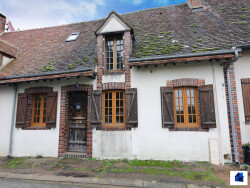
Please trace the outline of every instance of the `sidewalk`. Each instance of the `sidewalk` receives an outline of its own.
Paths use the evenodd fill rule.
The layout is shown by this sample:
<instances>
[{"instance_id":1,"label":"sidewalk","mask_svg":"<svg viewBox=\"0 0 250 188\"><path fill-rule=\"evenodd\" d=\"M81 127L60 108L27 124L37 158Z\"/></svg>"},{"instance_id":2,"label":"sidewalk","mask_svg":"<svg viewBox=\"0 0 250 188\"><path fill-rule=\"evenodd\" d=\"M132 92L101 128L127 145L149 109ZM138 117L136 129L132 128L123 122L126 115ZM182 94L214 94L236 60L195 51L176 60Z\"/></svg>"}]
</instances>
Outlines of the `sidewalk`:
<instances>
[{"instance_id":1,"label":"sidewalk","mask_svg":"<svg viewBox=\"0 0 250 188\"><path fill-rule=\"evenodd\" d=\"M203 185L191 184L177 183L169 182L149 181L137 179L132 179L108 178L80 178L61 176L50 175L32 174L22 174L6 172L0 172L0 178L13 179L31 180L34 181L56 182L61 183L77 183L86 184L107 185L118 186L133 187L154 188L204 188L208 188L215 187L215 186Z\"/></svg>"}]
</instances>

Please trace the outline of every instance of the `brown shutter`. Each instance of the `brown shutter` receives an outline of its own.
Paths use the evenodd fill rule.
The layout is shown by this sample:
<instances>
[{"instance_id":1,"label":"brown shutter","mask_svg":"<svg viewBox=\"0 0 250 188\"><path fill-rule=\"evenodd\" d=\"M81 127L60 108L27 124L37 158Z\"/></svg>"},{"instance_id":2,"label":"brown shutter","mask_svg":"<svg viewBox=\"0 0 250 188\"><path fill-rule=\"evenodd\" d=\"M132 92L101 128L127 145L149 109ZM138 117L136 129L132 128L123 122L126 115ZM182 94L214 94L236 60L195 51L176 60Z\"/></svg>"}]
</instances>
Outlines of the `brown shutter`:
<instances>
[{"instance_id":1,"label":"brown shutter","mask_svg":"<svg viewBox=\"0 0 250 188\"><path fill-rule=\"evenodd\" d=\"M46 127L49 128L54 128L56 127L57 111L57 104L58 92L49 92L47 96L47 106L46 123Z\"/></svg>"},{"instance_id":2,"label":"brown shutter","mask_svg":"<svg viewBox=\"0 0 250 188\"><path fill-rule=\"evenodd\" d=\"M17 106L16 121L16 128L25 128L27 125L26 120L27 104L27 94L23 93L19 93L21 94L18 94L18 102Z\"/></svg>"},{"instance_id":3,"label":"brown shutter","mask_svg":"<svg viewBox=\"0 0 250 188\"><path fill-rule=\"evenodd\" d=\"M174 113L174 109L173 88L171 87L161 87L161 104L162 122L162 127L165 128L174 128L175 122Z\"/></svg>"},{"instance_id":4,"label":"brown shutter","mask_svg":"<svg viewBox=\"0 0 250 188\"><path fill-rule=\"evenodd\" d=\"M241 79L242 88L243 102L244 108L245 120L245 124L249 124L250 122L250 79Z\"/></svg>"},{"instance_id":5,"label":"brown shutter","mask_svg":"<svg viewBox=\"0 0 250 188\"><path fill-rule=\"evenodd\" d=\"M215 128L216 126L215 112L214 101L213 89L213 85L205 85L199 87L200 105L201 112L200 110L201 117L201 127L206 128Z\"/></svg>"},{"instance_id":6,"label":"brown shutter","mask_svg":"<svg viewBox=\"0 0 250 188\"><path fill-rule=\"evenodd\" d=\"M130 88L125 90L125 117L126 121L125 123L126 127L130 128L131 127L138 127L138 115L137 98L137 88Z\"/></svg>"},{"instance_id":7,"label":"brown shutter","mask_svg":"<svg viewBox=\"0 0 250 188\"><path fill-rule=\"evenodd\" d=\"M96 127L101 127L102 123L101 113L102 109L102 91L98 90L93 90L91 93L91 105L90 103L91 107L90 111L91 113L90 118L90 122L91 126Z\"/></svg>"}]
</instances>

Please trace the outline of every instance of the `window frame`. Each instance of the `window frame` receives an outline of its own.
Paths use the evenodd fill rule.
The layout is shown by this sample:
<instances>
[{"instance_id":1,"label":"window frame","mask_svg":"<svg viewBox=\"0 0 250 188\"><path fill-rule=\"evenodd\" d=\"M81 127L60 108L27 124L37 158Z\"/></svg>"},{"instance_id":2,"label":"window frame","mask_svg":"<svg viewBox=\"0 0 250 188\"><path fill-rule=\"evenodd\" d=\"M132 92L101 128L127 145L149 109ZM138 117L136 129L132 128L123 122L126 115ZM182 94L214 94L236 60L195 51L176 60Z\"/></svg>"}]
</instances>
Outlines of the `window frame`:
<instances>
[{"instance_id":1,"label":"window frame","mask_svg":"<svg viewBox=\"0 0 250 188\"><path fill-rule=\"evenodd\" d=\"M32 95L32 115L31 119L32 117L31 127L46 127L47 113L47 98L46 100L46 109L45 122L43 122L44 112L44 102L45 96L47 97L47 94L43 93L37 93ZM43 96L41 97L40 108L39 123L35 123L34 121L35 111L35 101L37 96Z\"/></svg>"},{"instance_id":2,"label":"window frame","mask_svg":"<svg viewBox=\"0 0 250 188\"><path fill-rule=\"evenodd\" d=\"M199 112L198 95L197 87L174 87L173 90L174 109L174 113L175 125L176 128L195 128L200 127L200 119ZM188 103L187 90L190 89L194 89L194 97L195 107L196 123L189 123L189 116L190 114L188 112ZM176 103L176 96L175 91L178 90L182 90L183 107L184 123L178 123L177 120ZM191 97L190 95L189 99Z\"/></svg>"},{"instance_id":3,"label":"window frame","mask_svg":"<svg viewBox=\"0 0 250 188\"><path fill-rule=\"evenodd\" d=\"M104 90L102 94L103 98L102 103L103 101L102 110L102 123L104 127L124 127L125 125L125 91L123 90L106 90L105 92ZM116 102L117 101L116 94L117 92L122 92L123 94L123 123L116 123L116 107L117 109ZM105 102L105 98L106 100L105 95L107 93L112 93L112 123L105 123L105 107L106 109Z\"/></svg>"},{"instance_id":4,"label":"window frame","mask_svg":"<svg viewBox=\"0 0 250 188\"><path fill-rule=\"evenodd\" d=\"M104 70L111 72L119 72L123 71L124 67L124 40L122 35L115 35L113 36L106 36L105 39L104 49L105 53L104 52L105 56L105 66ZM108 66L107 59L107 42L109 41L113 41L113 58L112 56L113 62L113 69L107 69L107 64ZM123 52L123 55L119 57L122 57L122 62L120 64L120 69L117 69L118 60L117 53L117 40L121 40L122 41L122 45L121 46L123 47L121 51ZM109 58L111 58L110 56Z\"/></svg>"}]
</instances>

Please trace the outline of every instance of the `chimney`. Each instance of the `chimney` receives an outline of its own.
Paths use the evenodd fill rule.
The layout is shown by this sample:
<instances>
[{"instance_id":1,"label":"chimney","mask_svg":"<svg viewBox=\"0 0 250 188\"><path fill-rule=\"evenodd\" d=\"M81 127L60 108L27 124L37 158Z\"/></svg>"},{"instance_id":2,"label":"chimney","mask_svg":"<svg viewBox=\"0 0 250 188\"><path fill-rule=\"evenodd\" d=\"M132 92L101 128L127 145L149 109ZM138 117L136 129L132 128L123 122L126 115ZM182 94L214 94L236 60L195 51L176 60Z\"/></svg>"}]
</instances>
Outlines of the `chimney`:
<instances>
[{"instance_id":1,"label":"chimney","mask_svg":"<svg viewBox=\"0 0 250 188\"><path fill-rule=\"evenodd\" d=\"M5 28L6 20L6 16L4 16L4 15L0 13L0 33L4 32Z\"/></svg>"},{"instance_id":2,"label":"chimney","mask_svg":"<svg viewBox=\"0 0 250 188\"><path fill-rule=\"evenodd\" d=\"M202 9L203 5L202 7L202 0L187 0L186 2L187 4L190 8L191 9L193 10Z\"/></svg>"}]
</instances>

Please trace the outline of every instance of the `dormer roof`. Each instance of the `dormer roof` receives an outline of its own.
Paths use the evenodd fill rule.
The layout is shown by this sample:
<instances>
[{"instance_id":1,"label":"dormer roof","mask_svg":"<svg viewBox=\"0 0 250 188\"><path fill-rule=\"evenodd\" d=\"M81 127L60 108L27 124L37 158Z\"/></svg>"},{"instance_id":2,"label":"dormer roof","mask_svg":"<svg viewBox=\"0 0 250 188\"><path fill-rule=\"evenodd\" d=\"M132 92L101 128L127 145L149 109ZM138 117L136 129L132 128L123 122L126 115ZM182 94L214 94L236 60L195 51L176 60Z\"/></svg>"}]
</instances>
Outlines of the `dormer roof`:
<instances>
[{"instance_id":1,"label":"dormer roof","mask_svg":"<svg viewBox=\"0 0 250 188\"><path fill-rule=\"evenodd\" d=\"M117 32L132 31L132 27L124 20L113 10L114 11L111 11L107 18L104 21L98 28L95 33L98 34L114 33Z\"/></svg>"}]
</instances>

